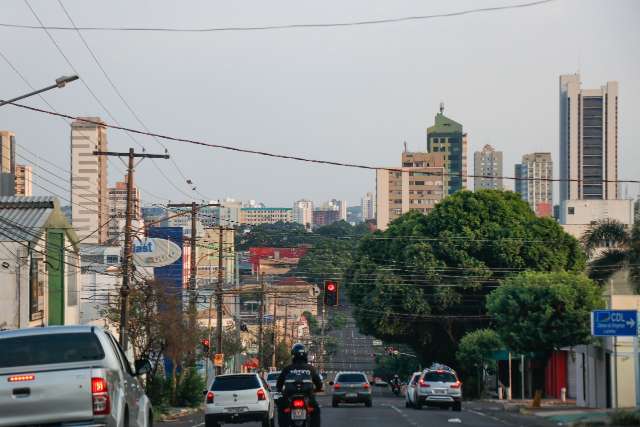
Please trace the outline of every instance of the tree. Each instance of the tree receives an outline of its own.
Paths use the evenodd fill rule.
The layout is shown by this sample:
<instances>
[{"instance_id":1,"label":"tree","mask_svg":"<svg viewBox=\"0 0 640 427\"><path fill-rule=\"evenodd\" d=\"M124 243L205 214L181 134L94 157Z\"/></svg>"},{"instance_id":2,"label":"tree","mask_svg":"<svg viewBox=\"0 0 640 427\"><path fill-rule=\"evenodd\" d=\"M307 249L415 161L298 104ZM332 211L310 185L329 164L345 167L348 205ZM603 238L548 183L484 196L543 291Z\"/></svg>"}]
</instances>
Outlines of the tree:
<instances>
[{"instance_id":1,"label":"tree","mask_svg":"<svg viewBox=\"0 0 640 427\"><path fill-rule=\"evenodd\" d=\"M600 288L584 274L564 272L525 272L508 278L487 297L487 311L492 317L496 330L508 349L518 352L549 352L568 346L572 346L589 343L590 338L590 312L603 306Z\"/></svg>"},{"instance_id":2,"label":"tree","mask_svg":"<svg viewBox=\"0 0 640 427\"><path fill-rule=\"evenodd\" d=\"M309 244L313 242L313 235L305 230L303 224L279 222L274 224L263 224L241 229L236 232L235 244L238 250L247 250L251 247L295 247L304 244Z\"/></svg>"},{"instance_id":3,"label":"tree","mask_svg":"<svg viewBox=\"0 0 640 427\"><path fill-rule=\"evenodd\" d=\"M487 326L484 300L489 291L510 275L525 270L552 271L581 271L585 264L585 255L576 239L569 235L551 218L538 218L518 194L508 191L484 190L479 192L461 191L443 200L427 215L412 211L391 222L387 230L364 236L345 275L348 295L355 308L354 313L361 331L387 341L403 342L412 346L427 362L454 363L457 343L466 332Z\"/></svg>"},{"instance_id":4,"label":"tree","mask_svg":"<svg viewBox=\"0 0 640 427\"><path fill-rule=\"evenodd\" d=\"M618 271L628 269L631 284L637 293L640 293L640 223L636 222L632 228L626 226L617 220L605 219L597 222L588 228L581 240L587 252L592 258L588 268L589 276L595 280L602 282L606 281Z\"/></svg>"},{"instance_id":5,"label":"tree","mask_svg":"<svg viewBox=\"0 0 640 427\"><path fill-rule=\"evenodd\" d=\"M462 337L456 354L456 358L461 368L462 372L467 379L466 383L472 382L476 383L477 396L481 396L483 391L483 371L495 371L495 362L491 357L493 353L502 349L502 343L498 335L494 330L485 328L469 332ZM465 390L469 391L469 386ZM472 386L472 392L474 391Z\"/></svg>"}]
</instances>

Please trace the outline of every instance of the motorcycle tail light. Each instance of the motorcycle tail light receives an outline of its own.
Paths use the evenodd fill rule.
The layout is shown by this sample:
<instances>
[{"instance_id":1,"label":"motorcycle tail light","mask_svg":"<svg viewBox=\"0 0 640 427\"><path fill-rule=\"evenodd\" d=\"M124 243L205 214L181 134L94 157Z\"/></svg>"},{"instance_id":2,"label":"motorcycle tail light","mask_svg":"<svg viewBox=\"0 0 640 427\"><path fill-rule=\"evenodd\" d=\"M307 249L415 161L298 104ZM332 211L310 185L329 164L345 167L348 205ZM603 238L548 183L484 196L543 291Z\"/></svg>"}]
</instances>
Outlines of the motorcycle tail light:
<instances>
[{"instance_id":1,"label":"motorcycle tail light","mask_svg":"<svg viewBox=\"0 0 640 427\"><path fill-rule=\"evenodd\" d=\"M305 407L305 403L304 400L300 399L294 399L292 403L292 406L297 409L303 408Z\"/></svg>"}]
</instances>

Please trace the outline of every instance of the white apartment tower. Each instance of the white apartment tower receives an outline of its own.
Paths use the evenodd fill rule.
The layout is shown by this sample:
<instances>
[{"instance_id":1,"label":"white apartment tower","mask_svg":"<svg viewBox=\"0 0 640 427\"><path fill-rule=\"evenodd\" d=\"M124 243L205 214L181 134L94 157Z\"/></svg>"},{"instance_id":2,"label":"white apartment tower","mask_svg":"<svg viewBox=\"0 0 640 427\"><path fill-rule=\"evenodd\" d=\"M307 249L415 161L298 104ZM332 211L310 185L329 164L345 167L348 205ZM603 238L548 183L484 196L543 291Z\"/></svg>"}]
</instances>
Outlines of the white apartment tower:
<instances>
[{"instance_id":1,"label":"white apartment tower","mask_svg":"<svg viewBox=\"0 0 640 427\"><path fill-rule=\"evenodd\" d=\"M313 203L311 200L303 199L295 202L293 208L293 221L301 224L306 227L304 228L310 229L313 222Z\"/></svg>"},{"instance_id":2,"label":"white apartment tower","mask_svg":"<svg viewBox=\"0 0 640 427\"><path fill-rule=\"evenodd\" d=\"M361 200L362 217L363 221L372 220L370 219L375 219L376 215L375 211L376 205L376 200L374 194L368 191Z\"/></svg>"},{"instance_id":3,"label":"white apartment tower","mask_svg":"<svg viewBox=\"0 0 640 427\"><path fill-rule=\"evenodd\" d=\"M93 151L107 151L107 137L106 128L99 117L88 117L71 123L71 198L72 224L80 240L84 243L102 244L107 241L109 212L107 178L107 156L94 156Z\"/></svg>"},{"instance_id":4,"label":"white apartment tower","mask_svg":"<svg viewBox=\"0 0 640 427\"><path fill-rule=\"evenodd\" d=\"M560 200L599 199L619 199L619 189L616 182L618 174L618 82L610 81L598 89L581 89L580 74L560 75L559 86L559 102L560 178L567 181L560 181Z\"/></svg>"},{"instance_id":5,"label":"white apartment tower","mask_svg":"<svg viewBox=\"0 0 640 427\"><path fill-rule=\"evenodd\" d=\"M503 190L503 155L502 151L497 151L490 145L485 145L482 150L474 153L474 190L490 189Z\"/></svg>"}]
</instances>

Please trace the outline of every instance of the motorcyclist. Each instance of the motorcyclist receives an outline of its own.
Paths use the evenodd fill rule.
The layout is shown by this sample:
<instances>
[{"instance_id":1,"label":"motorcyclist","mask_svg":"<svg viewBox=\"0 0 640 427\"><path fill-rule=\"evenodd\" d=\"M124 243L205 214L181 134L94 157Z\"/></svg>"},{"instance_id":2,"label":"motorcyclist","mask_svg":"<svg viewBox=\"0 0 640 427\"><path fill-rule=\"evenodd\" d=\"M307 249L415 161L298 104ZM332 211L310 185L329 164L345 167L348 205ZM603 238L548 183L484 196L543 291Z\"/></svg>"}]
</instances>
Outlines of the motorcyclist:
<instances>
[{"instance_id":1,"label":"motorcyclist","mask_svg":"<svg viewBox=\"0 0 640 427\"><path fill-rule=\"evenodd\" d=\"M401 383L398 374L395 374L393 378L390 381L391 386L392 390L396 390L395 389L399 390L400 388Z\"/></svg>"},{"instance_id":2,"label":"motorcyclist","mask_svg":"<svg viewBox=\"0 0 640 427\"><path fill-rule=\"evenodd\" d=\"M282 393L283 397L278 400L278 406L279 414L278 419L280 427L288 427L288 418L284 413L284 409L287 405L288 399L286 383L295 381L296 376L301 376L304 380L312 382L316 392L322 390L322 381L316 370L312 365L308 363L308 356L304 344L297 343L292 346L291 352L292 358L292 363L284 368L277 379L276 390ZM310 393L309 400L314 409L311 415L311 427L320 427L320 408L313 393Z\"/></svg>"}]
</instances>

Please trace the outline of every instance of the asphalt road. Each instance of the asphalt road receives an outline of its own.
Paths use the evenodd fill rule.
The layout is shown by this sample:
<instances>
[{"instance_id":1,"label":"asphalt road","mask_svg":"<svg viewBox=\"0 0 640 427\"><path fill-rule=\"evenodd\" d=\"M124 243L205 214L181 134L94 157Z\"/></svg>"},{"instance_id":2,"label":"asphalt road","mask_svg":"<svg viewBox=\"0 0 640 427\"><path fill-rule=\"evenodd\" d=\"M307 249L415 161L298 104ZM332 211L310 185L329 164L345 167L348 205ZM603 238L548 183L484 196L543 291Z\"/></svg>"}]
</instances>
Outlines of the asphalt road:
<instances>
[{"instance_id":1,"label":"asphalt road","mask_svg":"<svg viewBox=\"0 0 640 427\"><path fill-rule=\"evenodd\" d=\"M518 426L529 427L550 425L535 417L509 413L477 403L464 403L462 412L454 412L450 410L430 408L419 410L405 408L403 398L388 396L388 392L383 395L377 389L371 408L367 408L362 405L342 405L337 408L331 408L329 396L318 396L322 409L322 425L334 427L384 426L407 427L416 427L420 426L439 427L456 425L482 427ZM157 423L161 426L180 427L204 427L204 419L202 413L167 423ZM248 423L243 426L260 427L259 423Z\"/></svg>"},{"instance_id":2,"label":"asphalt road","mask_svg":"<svg viewBox=\"0 0 640 427\"><path fill-rule=\"evenodd\" d=\"M347 307L332 308L341 311L347 316L348 320L346 326L342 329L330 331L328 335L336 338L338 342L337 353L331 356L324 369L325 371L332 372L343 371L347 370L372 372L374 367L374 359L373 354L375 351L372 345L372 337L365 336L359 333L349 310Z\"/></svg>"}]
</instances>

